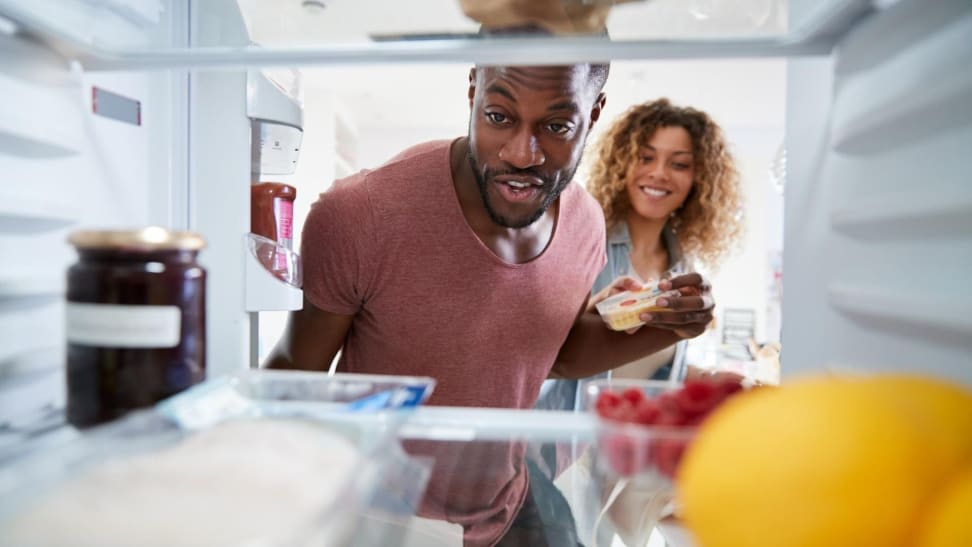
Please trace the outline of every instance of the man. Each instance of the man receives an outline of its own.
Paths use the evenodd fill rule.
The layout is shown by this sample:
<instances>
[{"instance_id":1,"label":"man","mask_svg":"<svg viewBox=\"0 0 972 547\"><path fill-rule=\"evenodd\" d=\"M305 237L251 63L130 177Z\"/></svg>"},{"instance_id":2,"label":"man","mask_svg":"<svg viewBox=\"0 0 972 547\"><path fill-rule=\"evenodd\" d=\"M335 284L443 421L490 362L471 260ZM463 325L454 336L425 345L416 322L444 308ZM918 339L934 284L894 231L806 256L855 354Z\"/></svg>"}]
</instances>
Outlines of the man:
<instances>
[{"instance_id":1,"label":"man","mask_svg":"<svg viewBox=\"0 0 972 547\"><path fill-rule=\"evenodd\" d=\"M580 65L552 67L476 67L470 71L468 94L471 110L468 135L450 142L425 143L409 149L382 166L338 182L314 204L303 228L304 308L291 314L287 330L268 361L269 367L325 370L340 348L339 371L433 376L438 382L428 404L531 408L546 377L582 378L672 345L683 337L698 335L711 319L712 303L703 279L696 273L671 280L685 295L669 299L670 312L652 314L649 326L631 334L610 331L595 313L587 311L591 285L605 261L603 216L597 203L573 180L589 131L602 112L608 65ZM437 453L437 471L426 494L425 513L464 525L467 544L493 544L507 529L526 498L527 482L522 447L503 446L490 453L515 474L465 479L462 452Z\"/></svg>"}]
</instances>

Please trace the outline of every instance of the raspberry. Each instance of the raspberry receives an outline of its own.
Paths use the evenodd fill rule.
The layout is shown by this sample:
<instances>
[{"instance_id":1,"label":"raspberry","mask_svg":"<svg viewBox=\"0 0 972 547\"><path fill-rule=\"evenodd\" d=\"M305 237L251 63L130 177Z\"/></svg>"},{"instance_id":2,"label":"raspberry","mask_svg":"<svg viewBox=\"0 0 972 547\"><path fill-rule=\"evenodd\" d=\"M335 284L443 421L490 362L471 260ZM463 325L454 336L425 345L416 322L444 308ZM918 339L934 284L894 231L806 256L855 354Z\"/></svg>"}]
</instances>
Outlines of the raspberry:
<instances>
[{"instance_id":1,"label":"raspberry","mask_svg":"<svg viewBox=\"0 0 972 547\"><path fill-rule=\"evenodd\" d=\"M667 477L674 478L679 464L686 447L685 441L673 439L659 439L652 442L652 459L657 470Z\"/></svg>"},{"instance_id":2,"label":"raspberry","mask_svg":"<svg viewBox=\"0 0 972 547\"><path fill-rule=\"evenodd\" d=\"M723 398L723 393L720 386L707 381L697 380L691 380L685 382L684 386L675 395L675 399L683 413L690 417L706 414L721 402Z\"/></svg>"},{"instance_id":3,"label":"raspberry","mask_svg":"<svg viewBox=\"0 0 972 547\"><path fill-rule=\"evenodd\" d=\"M598 414L603 417L607 417L611 411L618 406L621 400L620 396L617 393L609 391L604 391L599 394L595 403L595 408Z\"/></svg>"},{"instance_id":4,"label":"raspberry","mask_svg":"<svg viewBox=\"0 0 972 547\"><path fill-rule=\"evenodd\" d=\"M655 425L661 416L661 411L657 402L651 399L645 398L635 406L635 421L640 424L645 425Z\"/></svg>"},{"instance_id":5,"label":"raspberry","mask_svg":"<svg viewBox=\"0 0 972 547\"><path fill-rule=\"evenodd\" d=\"M606 456L611 468L620 475L627 476L634 474L637 469L637 457L638 449L634 440L621 434L607 436L604 446Z\"/></svg>"},{"instance_id":6,"label":"raspberry","mask_svg":"<svg viewBox=\"0 0 972 547\"><path fill-rule=\"evenodd\" d=\"M621 395L621 398L628 401L635 406L642 401L646 399L644 392L640 389L635 387L631 387L624 390Z\"/></svg>"}]
</instances>

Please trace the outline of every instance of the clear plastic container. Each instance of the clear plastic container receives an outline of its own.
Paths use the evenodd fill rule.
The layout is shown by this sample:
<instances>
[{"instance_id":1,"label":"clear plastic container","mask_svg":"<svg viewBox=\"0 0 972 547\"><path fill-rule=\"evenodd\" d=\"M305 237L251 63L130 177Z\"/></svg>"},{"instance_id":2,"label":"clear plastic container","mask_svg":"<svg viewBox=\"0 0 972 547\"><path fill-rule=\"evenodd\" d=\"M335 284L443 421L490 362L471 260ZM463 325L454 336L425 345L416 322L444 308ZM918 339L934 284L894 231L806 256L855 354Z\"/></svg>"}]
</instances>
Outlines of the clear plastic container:
<instances>
[{"instance_id":1,"label":"clear plastic container","mask_svg":"<svg viewBox=\"0 0 972 547\"><path fill-rule=\"evenodd\" d=\"M643 392L646 397L653 398L667 391L677 390L683 382L677 381L625 378L603 378L581 382L581 408L592 411L598 397L602 392L611 391L620 393L630 388L636 388Z\"/></svg>"},{"instance_id":2,"label":"clear plastic container","mask_svg":"<svg viewBox=\"0 0 972 547\"><path fill-rule=\"evenodd\" d=\"M593 413L425 406L417 409L398 433L408 453L433 459L435 463L428 487L429 499L420 507L419 520L404 531L414 546L460 545L465 532L466 544L489 544L502 532L504 545L584 545L590 547L606 547L619 544L643 547L661 510L672 498L672 482L666 478L651 482L647 473L636 479L613 472L598 441L613 430L599 424ZM511 500L518 500L511 508Z\"/></svg>"},{"instance_id":3,"label":"clear plastic container","mask_svg":"<svg viewBox=\"0 0 972 547\"><path fill-rule=\"evenodd\" d=\"M262 403L286 402L340 403L353 410L402 408L416 406L426 401L434 389L435 380L430 377L343 373L328 374L320 372L260 369L243 371L215 379L218 382L226 382L243 396Z\"/></svg>"},{"instance_id":4,"label":"clear plastic container","mask_svg":"<svg viewBox=\"0 0 972 547\"><path fill-rule=\"evenodd\" d=\"M341 373L331 374L307 371L257 369L241 371L212 379L157 405L160 411L185 427L192 428L197 420L204 424L211 420L221 420L228 416L315 415L322 412L326 415L335 411L377 411L412 408L425 402L434 390L435 380L429 377Z\"/></svg>"},{"instance_id":5,"label":"clear plastic container","mask_svg":"<svg viewBox=\"0 0 972 547\"><path fill-rule=\"evenodd\" d=\"M693 426L652 426L616 421L598 417L596 421L592 480L604 503L594 522L594 536L598 537L608 530L620 537L626 545L645 545L652 530L661 518L672 513L676 495L677 468L686 449L695 437L697 428ZM607 392L621 393L632 388L641 391L647 398L654 399L667 392L673 392L681 387L682 383L656 380L626 379L606 379L587 382L582 389L582 405L588 411L595 414L598 397Z\"/></svg>"},{"instance_id":6,"label":"clear plastic container","mask_svg":"<svg viewBox=\"0 0 972 547\"><path fill-rule=\"evenodd\" d=\"M622 331L644 325L644 321L639 318L643 313L667 309L656 305L657 299L673 293L661 291L657 284L645 286L641 289L636 291L625 291L612 296L596 304L596 310L611 330Z\"/></svg>"},{"instance_id":7,"label":"clear plastic container","mask_svg":"<svg viewBox=\"0 0 972 547\"><path fill-rule=\"evenodd\" d=\"M398 545L402 539L383 528L361 529L364 516L386 522L408 519L414 513L428 478L429 464L405 455L395 435L406 414L398 410L409 407L403 395L396 402L381 394L412 393L415 405L424 400L434 383L431 379L386 376L340 375L283 371L250 371L204 383L158 405L155 409L134 413L114 423L97 427L55 445L46 444L43 450L24 452L24 456L0 470L0 545L16 521L75 485L72 481L95 472L100 479L112 465L124 467L132 462L169 461L168 473L175 469L165 455L224 426L258 424L275 426L280 422L314 432L293 446L304 446L309 442L326 454L353 446L354 458L341 458L343 472L335 472L325 486L336 494L301 514L310 515L281 534L279 528L266 536L255 534L242 542L201 541L206 544L253 545L360 545L363 537L373 544ZM258 438L246 439L246 451L222 445L195 461L204 467L229 456L231 461L242 453L269 449ZM182 503L174 503L160 511L157 505L147 517L179 525L180 519L199 523L180 512ZM284 472L258 477L242 474L222 483L224 489L237 490L251 482L280 481ZM90 537L98 537L98 545L107 543L98 522L100 513L81 513ZM380 395L385 412L361 412L351 404ZM184 498L190 501L200 482L198 473L173 480L186 489ZM236 514L237 524L213 506L213 518L227 518L225 527L246 526L253 530L253 523ZM90 505L111 509L111 491L99 492ZM84 527L72 527L72 541L78 544L92 543ZM276 483L273 488L307 490L306 480ZM261 499L247 499L244 504L258 513ZM179 470L191 470L193 464L182 462ZM287 464L269 467L286 471ZM37 544L44 544L40 529ZM118 522L105 517L105 522Z\"/></svg>"},{"instance_id":8,"label":"clear plastic container","mask_svg":"<svg viewBox=\"0 0 972 547\"><path fill-rule=\"evenodd\" d=\"M302 286L303 277L302 262L300 257L296 252L273 240L253 233L247 233L246 238L246 243L249 251L268 272L275 277L297 288Z\"/></svg>"}]
</instances>

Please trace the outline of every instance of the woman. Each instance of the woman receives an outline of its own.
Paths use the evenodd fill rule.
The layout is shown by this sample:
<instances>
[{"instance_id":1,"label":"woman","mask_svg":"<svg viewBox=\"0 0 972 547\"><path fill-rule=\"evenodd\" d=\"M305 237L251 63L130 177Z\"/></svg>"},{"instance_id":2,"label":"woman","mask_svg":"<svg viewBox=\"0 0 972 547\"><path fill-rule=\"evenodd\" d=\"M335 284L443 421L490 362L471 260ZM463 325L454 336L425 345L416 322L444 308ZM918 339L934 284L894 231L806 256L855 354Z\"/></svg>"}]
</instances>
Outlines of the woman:
<instances>
[{"instance_id":1,"label":"woman","mask_svg":"<svg viewBox=\"0 0 972 547\"><path fill-rule=\"evenodd\" d=\"M632 106L608 128L595 145L588 185L589 190L603 208L607 229L607 264L595 281L593 302L604 298L618 278L628 276L643 284L690 271L700 264L715 270L741 235L741 193L738 175L721 129L706 113L689 107L675 106L667 98ZM683 341L665 350L615 369L611 377L677 379L685 377L684 356L687 343ZM546 381L537 407L551 409L576 408L576 381Z\"/></svg>"}]
</instances>

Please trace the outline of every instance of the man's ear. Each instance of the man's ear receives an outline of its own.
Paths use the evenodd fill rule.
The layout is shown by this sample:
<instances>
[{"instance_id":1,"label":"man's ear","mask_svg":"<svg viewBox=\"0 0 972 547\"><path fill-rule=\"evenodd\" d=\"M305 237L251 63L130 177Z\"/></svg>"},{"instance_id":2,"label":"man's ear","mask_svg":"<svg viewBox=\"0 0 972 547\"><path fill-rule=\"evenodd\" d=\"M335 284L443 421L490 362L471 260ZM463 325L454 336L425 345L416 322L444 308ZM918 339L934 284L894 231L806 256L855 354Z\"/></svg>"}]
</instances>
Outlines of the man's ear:
<instances>
[{"instance_id":1,"label":"man's ear","mask_svg":"<svg viewBox=\"0 0 972 547\"><path fill-rule=\"evenodd\" d=\"M606 103L606 95L604 92L600 92L594 102L591 112L591 126L593 127L594 123L597 122Z\"/></svg>"},{"instance_id":2,"label":"man's ear","mask_svg":"<svg viewBox=\"0 0 972 547\"><path fill-rule=\"evenodd\" d=\"M470 108L472 108L476 85L476 68L474 67L470 69L469 75L469 79L468 96Z\"/></svg>"}]
</instances>

